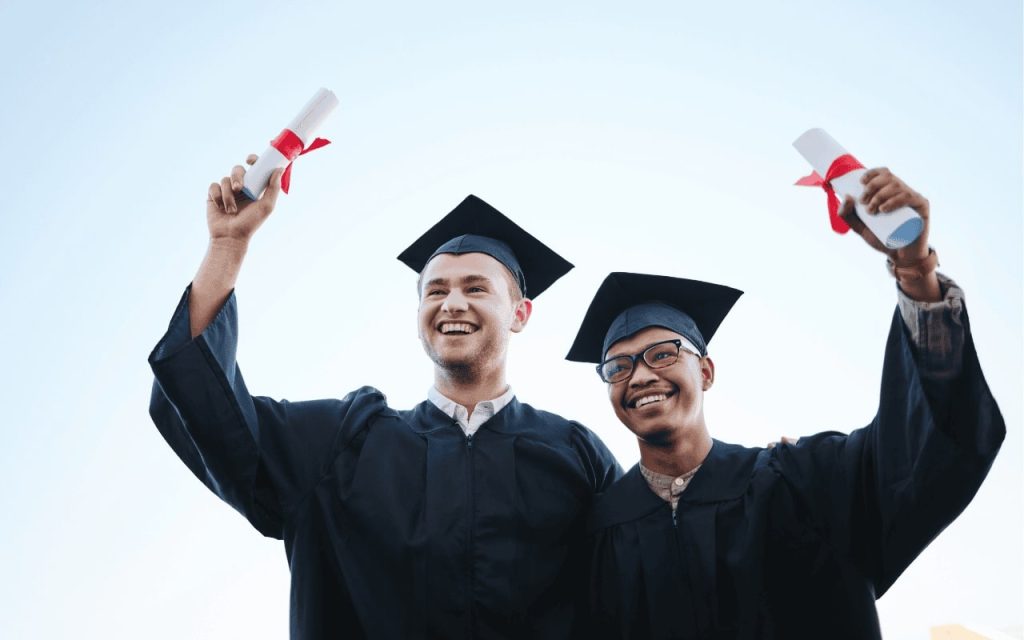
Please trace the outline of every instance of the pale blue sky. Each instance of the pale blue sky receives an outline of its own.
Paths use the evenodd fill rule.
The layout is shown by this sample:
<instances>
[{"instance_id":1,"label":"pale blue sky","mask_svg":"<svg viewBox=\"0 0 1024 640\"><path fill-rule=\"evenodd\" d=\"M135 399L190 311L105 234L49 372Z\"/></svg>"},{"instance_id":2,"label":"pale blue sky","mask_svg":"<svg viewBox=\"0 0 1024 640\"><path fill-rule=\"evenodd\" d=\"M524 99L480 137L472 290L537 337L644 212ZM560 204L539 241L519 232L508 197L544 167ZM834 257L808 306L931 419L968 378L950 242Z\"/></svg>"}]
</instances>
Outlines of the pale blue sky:
<instances>
[{"instance_id":1,"label":"pale blue sky","mask_svg":"<svg viewBox=\"0 0 1024 640\"><path fill-rule=\"evenodd\" d=\"M636 461L635 444L615 419L592 369L562 361L592 293L610 269L656 272L721 282L747 291L712 343L719 378L706 403L713 435L746 444L868 423L876 405L883 343L896 296L881 259L856 238L829 231L822 192L790 186L809 169L789 145L806 128L822 126L868 165L887 165L931 200L941 268L964 286L982 364L1008 423L1007 443L976 500L879 602L886 638L926 638L930 625L963 621L1001 628L1022 624L1022 169L1022 19L1020 2L788 3L581 3L494 5L482 3L137 3L0 3L2 173L9 185L0 208L0 284L3 426L0 555L0 638L278 638L287 633L288 577L282 545L261 535L204 489L165 446L146 413L151 374L145 361L205 249L204 199L207 185L277 133L318 86L333 88L342 103L321 132L335 143L296 164L292 190L253 242L238 288L242 333L239 358L254 393L294 399L339 396L362 384L376 384L401 408L421 401L432 378L415 336L414 276L393 257L469 192L484 197L578 266L538 301L528 329L514 339L509 378L522 400L582 421L603 437L625 466ZM642 253L643 239L653 234L677 236L679 252L659 259ZM410 354L403 370L388 369L374 358L384 341Z\"/></svg>"}]
</instances>

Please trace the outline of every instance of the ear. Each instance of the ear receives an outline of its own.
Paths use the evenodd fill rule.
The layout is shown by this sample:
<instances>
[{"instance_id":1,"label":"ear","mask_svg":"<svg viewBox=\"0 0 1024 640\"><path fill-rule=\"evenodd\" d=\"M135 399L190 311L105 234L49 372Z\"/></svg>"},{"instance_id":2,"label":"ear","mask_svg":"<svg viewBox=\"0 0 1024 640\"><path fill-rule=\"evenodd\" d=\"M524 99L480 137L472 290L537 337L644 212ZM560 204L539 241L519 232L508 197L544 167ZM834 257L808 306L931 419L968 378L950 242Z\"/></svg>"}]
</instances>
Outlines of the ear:
<instances>
[{"instance_id":1,"label":"ear","mask_svg":"<svg viewBox=\"0 0 1024 640\"><path fill-rule=\"evenodd\" d=\"M706 391L710 389L714 383L715 371L715 367L713 361L708 355L700 359L702 383L703 390Z\"/></svg>"},{"instance_id":2,"label":"ear","mask_svg":"<svg viewBox=\"0 0 1024 640\"><path fill-rule=\"evenodd\" d=\"M520 332L525 328L532 313L532 300L523 297L516 305L514 309L514 318L511 326L511 330L514 334Z\"/></svg>"}]
</instances>

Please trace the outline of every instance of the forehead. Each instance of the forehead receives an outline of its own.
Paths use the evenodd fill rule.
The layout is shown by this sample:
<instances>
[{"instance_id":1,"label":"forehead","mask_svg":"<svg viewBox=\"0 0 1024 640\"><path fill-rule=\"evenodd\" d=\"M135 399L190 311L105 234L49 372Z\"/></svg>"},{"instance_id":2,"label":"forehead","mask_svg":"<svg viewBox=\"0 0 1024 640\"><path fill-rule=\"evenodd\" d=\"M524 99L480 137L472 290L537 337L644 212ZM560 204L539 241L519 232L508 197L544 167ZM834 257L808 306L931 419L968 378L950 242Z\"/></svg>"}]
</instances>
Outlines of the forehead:
<instances>
[{"instance_id":1,"label":"forehead","mask_svg":"<svg viewBox=\"0 0 1024 640\"><path fill-rule=\"evenodd\" d=\"M624 355L632 355L643 350L652 344L666 340L681 338L686 339L684 336L666 328L654 326L643 329L634 334L612 344L605 357Z\"/></svg>"},{"instance_id":2,"label":"forehead","mask_svg":"<svg viewBox=\"0 0 1024 640\"><path fill-rule=\"evenodd\" d=\"M440 254L428 262L421 274L421 278L424 283L439 279L453 281L472 275L481 275L497 281L505 277L512 278L505 266L489 255L482 253L473 252L462 254Z\"/></svg>"}]
</instances>

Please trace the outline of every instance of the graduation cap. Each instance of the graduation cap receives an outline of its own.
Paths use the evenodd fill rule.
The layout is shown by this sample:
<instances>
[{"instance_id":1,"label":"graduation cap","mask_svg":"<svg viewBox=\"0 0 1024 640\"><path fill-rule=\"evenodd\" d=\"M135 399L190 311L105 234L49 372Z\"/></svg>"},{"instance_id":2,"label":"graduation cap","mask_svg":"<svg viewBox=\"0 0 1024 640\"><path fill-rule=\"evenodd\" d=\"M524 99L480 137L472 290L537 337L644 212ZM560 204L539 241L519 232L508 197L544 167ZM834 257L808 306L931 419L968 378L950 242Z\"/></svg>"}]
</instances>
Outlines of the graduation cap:
<instances>
[{"instance_id":1,"label":"graduation cap","mask_svg":"<svg viewBox=\"0 0 1024 640\"><path fill-rule=\"evenodd\" d=\"M611 346L616 342L646 328L654 326L666 328L686 337L700 352L701 356L707 355L707 345L724 318L743 292L730 287L694 280L655 275L614 272L606 277L592 300L573 344L566 358L578 362L600 363Z\"/></svg>"},{"instance_id":2,"label":"graduation cap","mask_svg":"<svg viewBox=\"0 0 1024 640\"><path fill-rule=\"evenodd\" d=\"M460 254L478 252L491 256L506 267L513 275L523 295L527 297L527 281L530 297L536 298L574 266L480 198L470 194L455 208L399 255L398 259L418 273L422 271L431 259L442 253Z\"/></svg>"}]
</instances>

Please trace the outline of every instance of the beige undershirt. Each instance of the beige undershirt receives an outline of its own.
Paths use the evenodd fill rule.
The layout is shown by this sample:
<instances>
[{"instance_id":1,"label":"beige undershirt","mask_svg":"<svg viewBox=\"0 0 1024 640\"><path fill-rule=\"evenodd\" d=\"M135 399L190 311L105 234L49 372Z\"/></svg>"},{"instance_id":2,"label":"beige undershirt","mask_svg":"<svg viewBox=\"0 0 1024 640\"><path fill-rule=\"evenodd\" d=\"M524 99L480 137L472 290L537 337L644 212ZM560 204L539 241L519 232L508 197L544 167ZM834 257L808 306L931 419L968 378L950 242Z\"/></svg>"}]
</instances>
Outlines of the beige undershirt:
<instances>
[{"instance_id":1,"label":"beige undershirt","mask_svg":"<svg viewBox=\"0 0 1024 640\"><path fill-rule=\"evenodd\" d=\"M679 476L672 476L655 472L647 468L641 463L640 471L652 492L664 500L670 503L674 513L677 507L680 495L686 488L699 469L700 465L684 474Z\"/></svg>"}]
</instances>

